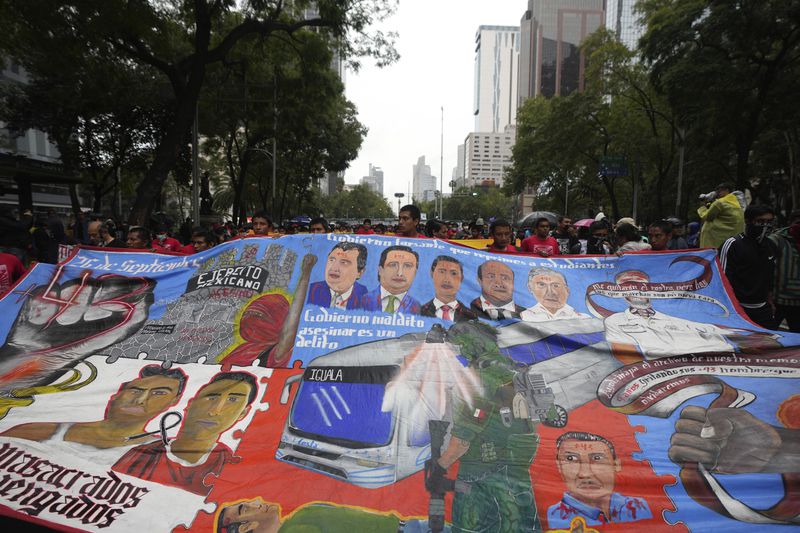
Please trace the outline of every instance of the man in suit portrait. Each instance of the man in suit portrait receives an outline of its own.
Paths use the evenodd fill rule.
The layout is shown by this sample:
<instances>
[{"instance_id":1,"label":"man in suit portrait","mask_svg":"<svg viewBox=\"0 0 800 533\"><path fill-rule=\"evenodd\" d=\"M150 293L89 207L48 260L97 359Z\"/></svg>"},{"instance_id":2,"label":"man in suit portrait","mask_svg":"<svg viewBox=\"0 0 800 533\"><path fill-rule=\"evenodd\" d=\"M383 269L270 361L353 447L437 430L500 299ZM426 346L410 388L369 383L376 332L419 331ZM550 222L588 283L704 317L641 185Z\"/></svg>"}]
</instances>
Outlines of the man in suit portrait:
<instances>
[{"instance_id":1,"label":"man in suit portrait","mask_svg":"<svg viewBox=\"0 0 800 533\"><path fill-rule=\"evenodd\" d=\"M514 274L511 268L502 262L489 260L478 266L477 277L482 290L481 295L472 301L470 307L479 317L494 320L501 320L520 317L520 313L526 309L513 301L514 287Z\"/></svg>"},{"instance_id":2,"label":"man in suit portrait","mask_svg":"<svg viewBox=\"0 0 800 533\"><path fill-rule=\"evenodd\" d=\"M413 282L418 268L419 260L418 254L408 246L396 245L385 248L380 257L378 272L379 285L364 296L362 303L362 308L369 311L381 311L389 313L394 313L398 312L416 314L420 314L420 303L408 293Z\"/></svg>"},{"instance_id":3,"label":"man in suit portrait","mask_svg":"<svg viewBox=\"0 0 800 533\"><path fill-rule=\"evenodd\" d=\"M311 284L308 291L308 303L333 309L360 309L362 297L367 293L367 289L357 281L362 275L367 264L367 246L354 242L339 242L331 251L325 264L325 281L317 281Z\"/></svg>"},{"instance_id":4,"label":"man in suit portrait","mask_svg":"<svg viewBox=\"0 0 800 533\"><path fill-rule=\"evenodd\" d=\"M424 316L435 317L451 321L463 321L477 318L476 314L457 299L457 294L460 289L463 279L463 267L460 261L452 257L442 255L435 258L431 267L431 275L434 283L435 297L422 306L420 314Z\"/></svg>"}]
</instances>

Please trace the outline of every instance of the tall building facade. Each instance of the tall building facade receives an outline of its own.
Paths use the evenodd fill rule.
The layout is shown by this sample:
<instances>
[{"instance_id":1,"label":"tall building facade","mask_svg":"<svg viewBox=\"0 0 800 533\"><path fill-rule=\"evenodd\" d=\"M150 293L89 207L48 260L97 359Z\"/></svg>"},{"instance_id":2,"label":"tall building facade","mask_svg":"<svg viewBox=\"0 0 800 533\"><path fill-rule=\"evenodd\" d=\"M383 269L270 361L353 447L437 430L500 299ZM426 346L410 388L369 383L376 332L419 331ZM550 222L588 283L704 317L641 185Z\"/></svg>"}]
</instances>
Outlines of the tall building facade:
<instances>
[{"instance_id":1,"label":"tall building facade","mask_svg":"<svg viewBox=\"0 0 800 533\"><path fill-rule=\"evenodd\" d=\"M384 175L382 168L369 164L369 175L362 177L362 178L360 183L370 188L370 190L383 197Z\"/></svg>"},{"instance_id":2,"label":"tall building facade","mask_svg":"<svg viewBox=\"0 0 800 533\"><path fill-rule=\"evenodd\" d=\"M36 208L42 211L46 208L53 208L65 213L72 208L68 184L77 184L82 181L79 176L69 174L61 163L59 151L42 130L28 129L24 131L13 131L6 127L5 123L0 120L0 204L17 205L21 210ZM29 77L24 68L11 59L4 61L0 59L0 84L15 84L24 85L29 83Z\"/></svg>"},{"instance_id":3,"label":"tall building facade","mask_svg":"<svg viewBox=\"0 0 800 533\"><path fill-rule=\"evenodd\" d=\"M475 132L468 134L465 143L465 174L464 185L468 187L499 187L503 185L505 169L511 165L512 148L515 141L516 127L510 124L501 132Z\"/></svg>"},{"instance_id":4,"label":"tall building facade","mask_svg":"<svg viewBox=\"0 0 800 533\"><path fill-rule=\"evenodd\" d=\"M531 97L542 95L546 97L567 95L583 89L584 81L585 58L579 49L581 42L589 35L605 24L605 0L528 0L528 8L521 19L520 30L520 54L518 104ZM618 0L607 0L614 3Z\"/></svg>"},{"instance_id":5,"label":"tall building facade","mask_svg":"<svg viewBox=\"0 0 800 533\"><path fill-rule=\"evenodd\" d=\"M515 123L517 104L519 53L519 28L514 26L489 26L481 25L476 32L474 98L475 131L492 132L502 132L507 125Z\"/></svg>"},{"instance_id":6,"label":"tall building facade","mask_svg":"<svg viewBox=\"0 0 800 533\"><path fill-rule=\"evenodd\" d=\"M420 156L416 164L413 165L413 184L412 199L414 202L433 201L435 197L435 192L437 189L437 177L431 174L431 167L425 163L425 156Z\"/></svg>"},{"instance_id":7,"label":"tall building facade","mask_svg":"<svg viewBox=\"0 0 800 533\"><path fill-rule=\"evenodd\" d=\"M639 38L643 35L645 29L634 12L634 8L637 0L606 0L606 10L605 25L609 30L614 32L617 38L630 49L634 51L637 47Z\"/></svg>"},{"instance_id":8,"label":"tall building facade","mask_svg":"<svg viewBox=\"0 0 800 533\"><path fill-rule=\"evenodd\" d=\"M451 180L454 184L454 188L466 186L465 179L465 144L462 144L457 147L457 153L456 166L453 168Z\"/></svg>"}]
</instances>

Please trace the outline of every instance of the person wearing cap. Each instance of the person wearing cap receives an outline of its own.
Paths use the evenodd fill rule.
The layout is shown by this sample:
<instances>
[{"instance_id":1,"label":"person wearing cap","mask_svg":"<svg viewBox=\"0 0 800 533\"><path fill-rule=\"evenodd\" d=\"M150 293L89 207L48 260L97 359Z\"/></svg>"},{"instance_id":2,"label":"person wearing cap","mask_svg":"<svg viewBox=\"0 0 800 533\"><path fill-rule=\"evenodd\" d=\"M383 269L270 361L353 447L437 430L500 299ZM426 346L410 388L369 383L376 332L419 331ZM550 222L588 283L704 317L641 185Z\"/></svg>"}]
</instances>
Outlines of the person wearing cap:
<instances>
[{"instance_id":1,"label":"person wearing cap","mask_svg":"<svg viewBox=\"0 0 800 533\"><path fill-rule=\"evenodd\" d=\"M633 224L622 221L625 220L633 220L624 218L619 220L614 230L617 241L617 249L616 254L620 255L625 252L640 251L651 250L651 245L642 241L638 228Z\"/></svg>"},{"instance_id":2,"label":"person wearing cap","mask_svg":"<svg viewBox=\"0 0 800 533\"><path fill-rule=\"evenodd\" d=\"M620 356L640 355L646 359L652 359L705 352L730 353L734 351L733 345L728 343L726 337L734 332L711 324L696 322L664 314L655 310L649 297L642 295L632 294L624 297L629 306L625 311L612 314L604 320L606 341L611 345L613 354ZM626 270L615 276L615 283L624 286L621 290L634 290L640 293L646 291L650 280L647 274L638 270Z\"/></svg>"},{"instance_id":3,"label":"person wearing cap","mask_svg":"<svg viewBox=\"0 0 800 533\"><path fill-rule=\"evenodd\" d=\"M730 184L722 183L716 187L716 199L712 202L707 202L696 210L703 224L700 234L700 248L710 247L717 249L729 238L744 231L744 212Z\"/></svg>"},{"instance_id":4,"label":"person wearing cap","mask_svg":"<svg viewBox=\"0 0 800 533\"><path fill-rule=\"evenodd\" d=\"M682 220L676 217L670 217L665 220L672 225L672 236L667 244L667 250L682 250L690 248L685 237L685 230L686 228Z\"/></svg>"}]
</instances>

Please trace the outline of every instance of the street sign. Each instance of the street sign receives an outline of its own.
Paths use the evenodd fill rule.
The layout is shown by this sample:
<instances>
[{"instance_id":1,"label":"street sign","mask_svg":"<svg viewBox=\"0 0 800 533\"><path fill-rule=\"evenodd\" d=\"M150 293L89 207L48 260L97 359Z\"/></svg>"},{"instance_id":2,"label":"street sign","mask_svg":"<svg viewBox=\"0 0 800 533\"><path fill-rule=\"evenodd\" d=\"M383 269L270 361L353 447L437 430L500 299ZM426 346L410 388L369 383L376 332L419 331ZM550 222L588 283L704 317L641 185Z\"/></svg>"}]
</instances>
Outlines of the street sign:
<instances>
[{"instance_id":1,"label":"street sign","mask_svg":"<svg viewBox=\"0 0 800 533\"><path fill-rule=\"evenodd\" d=\"M604 176L611 177L627 176L627 164L625 156L605 156L601 158L599 168L599 174Z\"/></svg>"}]
</instances>

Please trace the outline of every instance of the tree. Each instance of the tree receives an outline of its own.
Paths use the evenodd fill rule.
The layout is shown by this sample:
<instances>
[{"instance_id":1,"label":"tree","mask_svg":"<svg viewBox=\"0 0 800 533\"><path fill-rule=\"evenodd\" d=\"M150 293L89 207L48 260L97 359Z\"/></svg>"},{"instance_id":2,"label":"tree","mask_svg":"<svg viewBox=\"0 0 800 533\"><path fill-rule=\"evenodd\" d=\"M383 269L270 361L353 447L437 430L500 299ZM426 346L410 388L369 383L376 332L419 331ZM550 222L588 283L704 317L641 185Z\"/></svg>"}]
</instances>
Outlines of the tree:
<instances>
[{"instance_id":1,"label":"tree","mask_svg":"<svg viewBox=\"0 0 800 533\"><path fill-rule=\"evenodd\" d=\"M255 39L244 39L232 53L228 62L211 70L209 88L202 96L200 113L201 133L210 139L203 144L207 156L223 158L226 170L224 184L231 191L220 196L218 206L224 209L232 207L235 221L255 209L267 209L278 221L291 212L302 213L312 185L328 171L342 171L356 156L366 130L356 119L354 106L344 98L344 87L330 67L332 56L324 41L312 34L291 45L278 42L266 52L260 52L260 43ZM272 178L273 138L277 138L277 186L274 197Z\"/></svg>"},{"instance_id":2,"label":"tree","mask_svg":"<svg viewBox=\"0 0 800 533\"><path fill-rule=\"evenodd\" d=\"M387 200L374 192L365 185L357 185L351 190L342 192L321 199L320 212L329 219L336 218L373 218L377 219L394 217L392 209Z\"/></svg>"},{"instance_id":3,"label":"tree","mask_svg":"<svg viewBox=\"0 0 800 533\"><path fill-rule=\"evenodd\" d=\"M775 0L749 0L700 2L696 0L643 0L637 5L648 27L641 42L643 56L652 66L652 78L657 88L663 92L679 116L681 125L696 130L695 143L700 143L711 154L723 154L723 165L728 167L727 154L733 155L733 175L739 188L747 187L753 174L750 165L754 147L770 121L788 112L797 119L796 90L800 64L800 4L795 1Z\"/></svg>"},{"instance_id":4,"label":"tree","mask_svg":"<svg viewBox=\"0 0 800 533\"><path fill-rule=\"evenodd\" d=\"M266 50L278 39L293 40L301 38L300 30L313 27L355 65L358 57L375 57L380 64L394 61L397 56L392 44L393 36L372 30L371 25L392 13L395 2L391 0L355 0L348 2L333 0L302 1L287 3L282 0L253 0L240 8L234 0L195 0L188 2L105 0L72 0L61 2L56 6L45 0L9 0L0 6L0 19L11 20L4 49L27 66L30 55L38 48L43 36L62 35L86 56L110 64L154 69L170 87L169 120L154 149L152 162L140 183L130 217L132 224L147 221L167 177L175 166L194 118L199 98L210 66L224 62L239 42L250 37L258 37ZM305 16L312 5L316 8L311 16ZM226 24L232 18L236 19L236 25Z\"/></svg>"}]
</instances>

